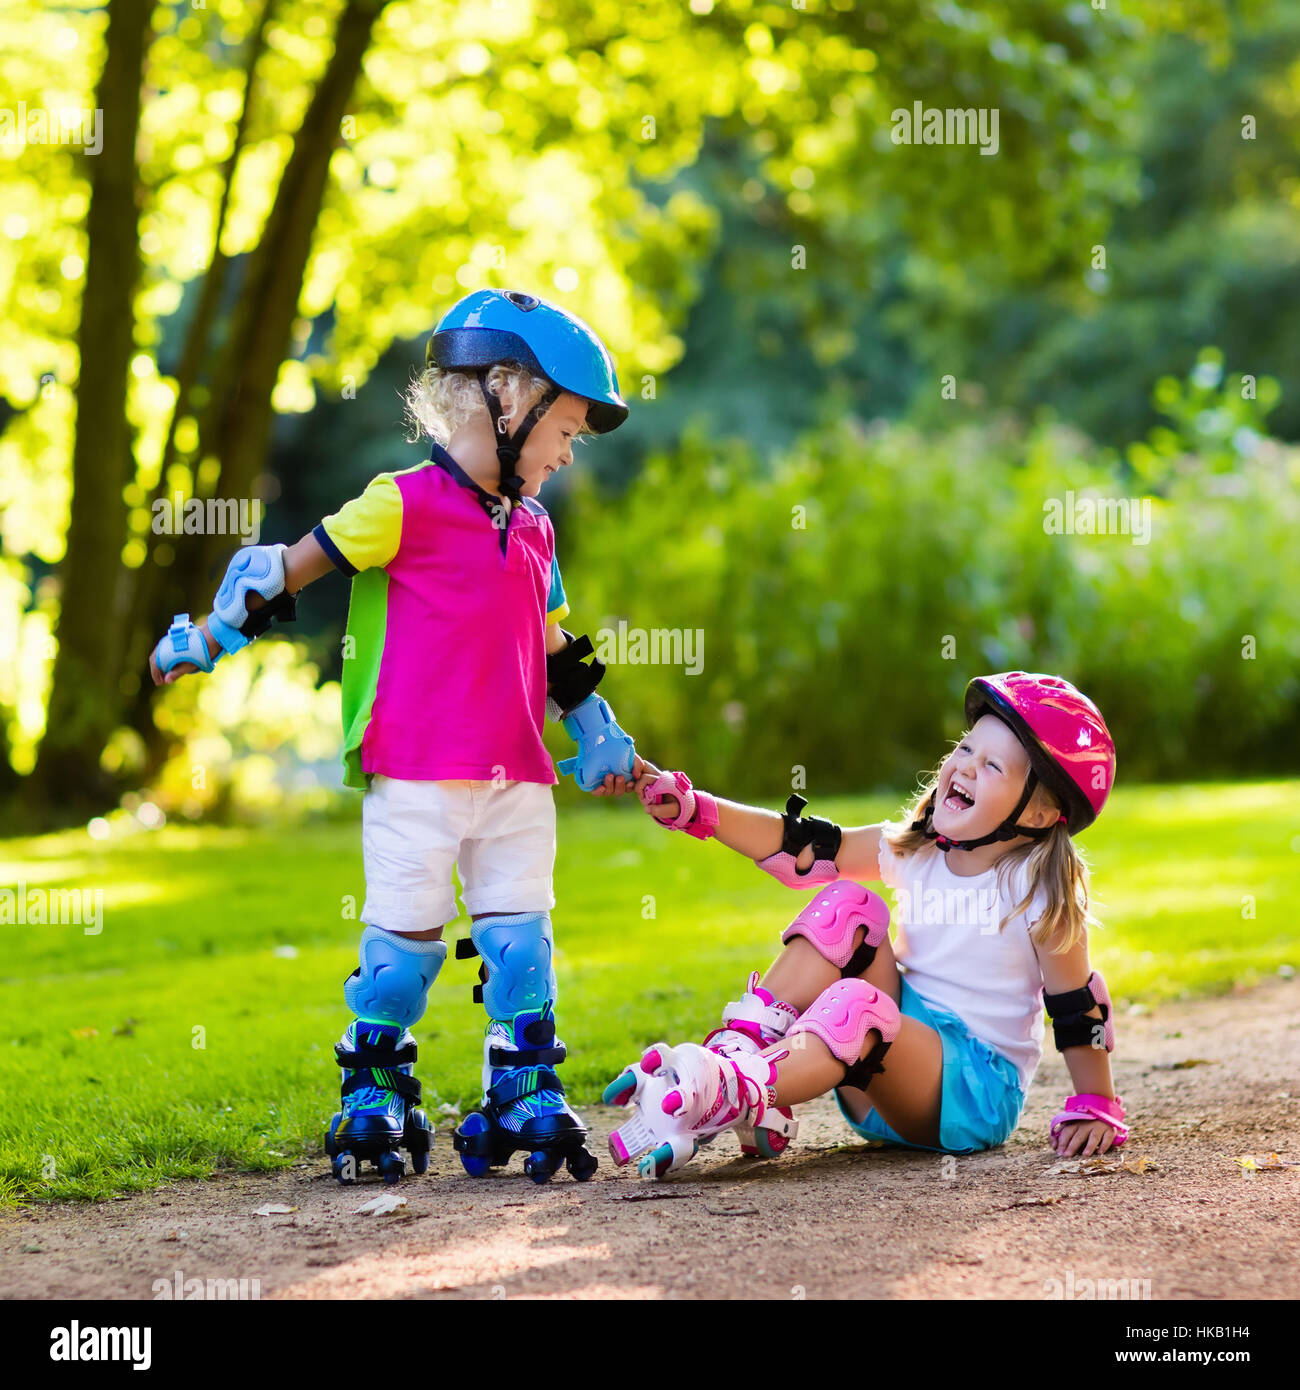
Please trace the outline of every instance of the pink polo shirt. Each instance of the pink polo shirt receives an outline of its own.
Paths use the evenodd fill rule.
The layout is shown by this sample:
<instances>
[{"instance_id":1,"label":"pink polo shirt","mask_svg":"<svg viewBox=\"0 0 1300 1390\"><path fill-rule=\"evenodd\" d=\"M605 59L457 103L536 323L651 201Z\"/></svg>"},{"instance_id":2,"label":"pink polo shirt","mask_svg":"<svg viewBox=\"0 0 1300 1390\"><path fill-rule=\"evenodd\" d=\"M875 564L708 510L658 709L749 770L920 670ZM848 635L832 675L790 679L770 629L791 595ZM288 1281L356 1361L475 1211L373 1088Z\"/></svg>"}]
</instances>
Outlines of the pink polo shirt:
<instances>
[{"instance_id":1,"label":"pink polo shirt","mask_svg":"<svg viewBox=\"0 0 1300 1390\"><path fill-rule=\"evenodd\" d=\"M499 779L554 784L558 779L542 740L546 693L545 626L568 613L557 564L553 526L544 508L532 498L513 508L505 527L503 501L479 488L445 450L435 444L430 461L405 471L377 476L362 495L319 524L313 534L337 567L353 577L344 654L343 702L345 783L363 788L370 773L411 780Z\"/></svg>"}]
</instances>

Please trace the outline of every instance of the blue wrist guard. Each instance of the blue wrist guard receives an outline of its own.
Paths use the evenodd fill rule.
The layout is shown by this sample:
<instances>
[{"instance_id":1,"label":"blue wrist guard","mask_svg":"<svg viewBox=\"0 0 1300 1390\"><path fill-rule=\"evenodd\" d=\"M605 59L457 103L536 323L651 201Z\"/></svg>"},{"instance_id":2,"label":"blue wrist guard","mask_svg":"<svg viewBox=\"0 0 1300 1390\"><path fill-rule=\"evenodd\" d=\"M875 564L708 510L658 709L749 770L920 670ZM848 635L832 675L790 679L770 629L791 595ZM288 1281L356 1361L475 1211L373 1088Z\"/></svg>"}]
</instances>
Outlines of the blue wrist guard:
<instances>
[{"instance_id":1,"label":"blue wrist guard","mask_svg":"<svg viewBox=\"0 0 1300 1390\"><path fill-rule=\"evenodd\" d=\"M208 620L209 631L226 653L234 653L267 630L274 618L284 623L296 618L296 594L285 593L284 544L242 547L232 559L213 603L213 610ZM247 605L247 596L255 591L265 602L262 606L250 612Z\"/></svg>"},{"instance_id":2,"label":"blue wrist guard","mask_svg":"<svg viewBox=\"0 0 1300 1390\"><path fill-rule=\"evenodd\" d=\"M612 773L630 779L633 774L635 751L633 739L618 726L608 702L593 692L562 719L563 726L578 745L578 756L560 761L557 768L562 775L574 773L577 784L583 791L592 791L602 784L606 775Z\"/></svg>"},{"instance_id":3,"label":"blue wrist guard","mask_svg":"<svg viewBox=\"0 0 1300 1390\"><path fill-rule=\"evenodd\" d=\"M167 634L158 645L155 658L160 671L165 675L178 665L185 662L192 663L204 672L212 672L216 659L209 652L206 640L201 629L190 621L189 613L176 614Z\"/></svg>"}]
</instances>

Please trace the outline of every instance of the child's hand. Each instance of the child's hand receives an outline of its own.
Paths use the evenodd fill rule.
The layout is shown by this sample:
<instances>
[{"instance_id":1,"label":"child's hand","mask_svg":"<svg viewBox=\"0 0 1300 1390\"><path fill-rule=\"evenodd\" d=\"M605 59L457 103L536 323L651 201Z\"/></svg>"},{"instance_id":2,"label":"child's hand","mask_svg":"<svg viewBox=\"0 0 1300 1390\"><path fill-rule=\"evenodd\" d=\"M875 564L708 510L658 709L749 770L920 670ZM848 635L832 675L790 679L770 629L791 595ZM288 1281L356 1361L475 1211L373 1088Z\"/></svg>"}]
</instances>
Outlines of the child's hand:
<instances>
[{"instance_id":1,"label":"child's hand","mask_svg":"<svg viewBox=\"0 0 1300 1390\"><path fill-rule=\"evenodd\" d=\"M607 774L602 785L593 789L591 794L597 796L607 795L620 796L630 791L638 789L643 779L642 769L644 765L641 757L635 756L633 768L633 780L631 784L623 775Z\"/></svg>"},{"instance_id":2,"label":"child's hand","mask_svg":"<svg viewBox=\"0 0 1300 1390\"><path fill-rule=\"evenodd\" d=\"M179 662L164 674L157 661L157 655L162 641L150 652L149 667L151 677L155 686L174 683L180 677L201 671L205 668L188 661ZM208 630L206 620L194 625L207 651L209 660L208 670L212 670L212 661L220 651L220 645ZM167 641L169 637L163 637L163 642Z\"/></svg>"},{"instance_id":3,"label":"child's hand","mask_svg":"<svg viewBox=\"0 0 1300 1390\"><path fill-rule=\"evenodd\" d=\"M1059 1156L1069 1158L1082 1150L1081 1157L1103 1154L1112 1147L1116 1132L1113 1127L1101 1120L1083 1120L1063 1125L1049 1140L1051 1146Z\"/></svg>"},{"instance_id":4,"label":"child's hand","mask_svg":"<svg viewBox=\"0 0 1300 1390\"><path fill-rule=\"evenodd\" d=\"M654 806L644 805L647 813L660 822L669 822L675 820L681 813L680 802L672 795L664 795L663 799ZM640 770L635 783L635 789L639 796L648 785L661 775L661 770L646 760L638 758Z\"/></svg>"}]
</instances>

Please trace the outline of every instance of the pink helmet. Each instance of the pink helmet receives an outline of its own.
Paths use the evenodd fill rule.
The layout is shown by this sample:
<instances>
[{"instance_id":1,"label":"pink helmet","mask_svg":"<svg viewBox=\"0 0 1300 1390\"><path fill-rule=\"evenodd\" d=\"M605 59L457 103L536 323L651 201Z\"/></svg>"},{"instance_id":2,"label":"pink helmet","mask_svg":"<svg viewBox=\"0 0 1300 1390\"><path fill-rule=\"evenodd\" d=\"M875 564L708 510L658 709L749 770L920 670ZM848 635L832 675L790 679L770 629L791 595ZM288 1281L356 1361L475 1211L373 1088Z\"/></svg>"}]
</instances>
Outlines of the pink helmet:
<instances>
[{"instance_id":1,"label":"pink helmet","mask_svg":"<svg viewBox=\"0 0 1300 1390\"><path fill-rule=\"evenodd\" d=\"M1074 686L1060 677L1016 671L976 678L970 682L965 695L965 716L970 726L983 714L991 713L1012 728L1028 752L1033 772L1061 800L1068 829L1073 834L1091 825L1100 812L1114 783L1116 764L1115 745L1098 707Z\"/></svg>"}]
</instances>

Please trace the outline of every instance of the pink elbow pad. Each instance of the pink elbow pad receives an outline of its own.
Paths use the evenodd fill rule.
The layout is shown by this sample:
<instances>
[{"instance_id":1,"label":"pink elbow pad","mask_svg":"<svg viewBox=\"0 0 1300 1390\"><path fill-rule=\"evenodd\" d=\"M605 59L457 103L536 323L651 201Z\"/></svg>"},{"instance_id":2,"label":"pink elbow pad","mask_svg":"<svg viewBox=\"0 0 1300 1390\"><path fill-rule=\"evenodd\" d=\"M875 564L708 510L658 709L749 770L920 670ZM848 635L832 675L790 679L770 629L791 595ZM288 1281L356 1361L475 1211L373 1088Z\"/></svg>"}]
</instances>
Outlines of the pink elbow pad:
<instances>
[{"instance_id":1,"label":"pink elbow pad","mask_svg":"<svg viewBox=\"0 0 1300 1390\"><path fill-rule=\"evenodd\" d=\"M763 860L754 862L762 869L770 874L785 886L796 890L817 887L836 881L840 876L833 860L816 860L807 870L799 870L795 856L779 851Z\"/></svg>"}]
</instances>

